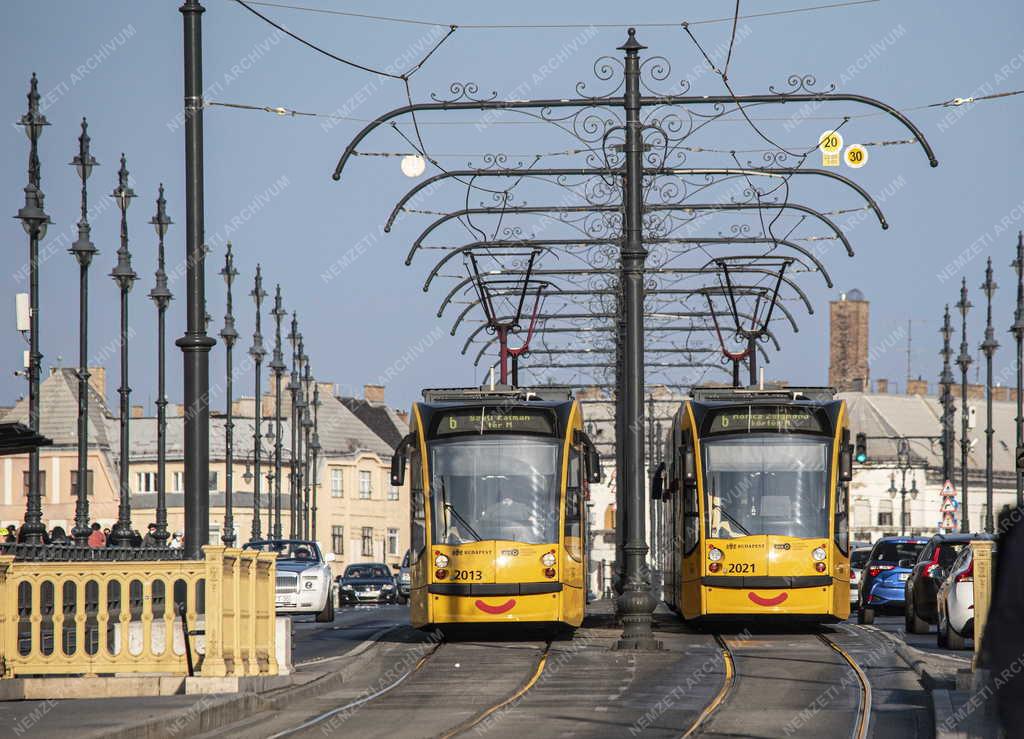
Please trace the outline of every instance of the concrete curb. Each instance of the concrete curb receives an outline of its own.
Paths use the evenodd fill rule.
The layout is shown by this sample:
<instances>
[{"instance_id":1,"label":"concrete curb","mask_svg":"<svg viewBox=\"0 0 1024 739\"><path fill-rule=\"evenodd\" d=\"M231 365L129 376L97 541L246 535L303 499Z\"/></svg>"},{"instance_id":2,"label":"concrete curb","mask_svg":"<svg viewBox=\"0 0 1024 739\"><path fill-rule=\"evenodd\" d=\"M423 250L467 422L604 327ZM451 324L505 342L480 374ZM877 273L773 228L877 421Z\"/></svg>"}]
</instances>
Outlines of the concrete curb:
<instances>
[{"instance_id":1,"label":"concrete curb","mask_svg":"<svg viewBox=\"0 0 1024 739\"><path fill-rule=\"evenodd\" d=\"M176 739L204 734L237 722L259 712L279 710L298 698L308 699L335 690L351 679L374 657L374 647L379 646L382 635L400 627L396 626L378 632L339 658L352 657L340 668L300 682L303 673L296 672L287 677L296 679L289 686L270 687L266 693L249 692L232 695L200 695L193 705L174 711L169 711L155 718L133 726L126 726L85 735L81 739Z\"/></svg>"},{"instance_id":2,"label":"concrete curb","mask_svg":"<svg viewBox=\"0 0 1024 739\"><path fill-rule=\"evenodd\" d=\"M955 713L949 689L937 689L931 691L933 707L934 730L936 739L967 739L967 733L957 728L950 730L944 728Z\"/></svg>"},{"instance_id":3,"label":"concrete curb","mask_svg":"<svg viewBox=\"0 0 1024 739\"><path fill-rule=\"evenodd\" d=\"M948 678L938 673L930 663L935 660L947 660L953 668L955 658L931 654L907 644L901 639L877 627L861 627L866 628L893 644L895 653L921 678L923 686L929 691L955 689L955 678ZM963 667L958 662L955 667Z\"/></svg>"}]
</instances>

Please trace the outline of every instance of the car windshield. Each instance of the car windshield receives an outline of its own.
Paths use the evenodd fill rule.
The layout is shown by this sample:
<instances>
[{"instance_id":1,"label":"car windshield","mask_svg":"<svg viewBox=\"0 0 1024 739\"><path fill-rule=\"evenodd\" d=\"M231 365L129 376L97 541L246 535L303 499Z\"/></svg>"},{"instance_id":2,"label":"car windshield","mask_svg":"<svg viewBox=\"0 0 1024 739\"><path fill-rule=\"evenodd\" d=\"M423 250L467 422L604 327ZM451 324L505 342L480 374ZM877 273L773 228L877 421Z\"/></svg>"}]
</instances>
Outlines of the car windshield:
<instances>
[{"instance_id":1,"label":"car windshield","mask_svg":"<svg viewBox=\"0 0 1024 739\"><path fill-rule=\"evenodd\" d=\"M383 566L363 565L349 566L344 573L344 578L354 579L377 578L385 578L389 577L387 570Z\"/></svg>"},{"instance_id":2,"label":"car windshield","mask_svg":"<svg viewBox=\"0 0 1024 739\"><path fill-rule=\"evenodd\" d=\"M435 544L459 544L482 540L505 540L526 543L547 543L557 541L559 453L559 443L553 440L501 435L489 435L436 443L431 446L431 477L432 537Z\"/></svg>"},{"instance_id":3,"label":"car windshield","mask_svg":"<svg viewBox=\"0 0 1024 739\"><path fill-rule=\"evenodd\" d=\"M703 443L707 525L710 537L727 538L762 534L801 537L820 537L828 535L828 445L824 440L788 435L745 435L741 437L711 440Z\"/></svg>"},{"instance_id":4,"label":"car windshield","mask_svg":"<svg viewBox=\"0 0 1024 739\"><path fill-rule=\"evenodd\" d=\"M244 549L278 553L277 562L298 562L307 561L312 563L320 561L319 549L315 543L300 541L263 541L259 542L250 542L243 545Z\"/></svg>"},{"instance_id":5,"label":"car windshield","mask_svg":"<svg viewBox=\"0 0 1024 739\"><path fill-rule=\"evenodd\" d=\"M850 567L856 569L862 569L867 561L871 551L867 549L862 549L860 550L855 550L851 555Z\"/></svg>"},{"instance_id":6,"label":"car windshield","mask_svg":"<svg viewBox=\"0 0 1024 739\"><path fill-rule=\"evenodd\" d=\"M872 553L871 562L877 562L895 564L904 559L915 561L922 549L926 546L927 542L923 541L910 541L906 542L894 541L887 541L878 543Z\"/></svg>"}]
</instances>

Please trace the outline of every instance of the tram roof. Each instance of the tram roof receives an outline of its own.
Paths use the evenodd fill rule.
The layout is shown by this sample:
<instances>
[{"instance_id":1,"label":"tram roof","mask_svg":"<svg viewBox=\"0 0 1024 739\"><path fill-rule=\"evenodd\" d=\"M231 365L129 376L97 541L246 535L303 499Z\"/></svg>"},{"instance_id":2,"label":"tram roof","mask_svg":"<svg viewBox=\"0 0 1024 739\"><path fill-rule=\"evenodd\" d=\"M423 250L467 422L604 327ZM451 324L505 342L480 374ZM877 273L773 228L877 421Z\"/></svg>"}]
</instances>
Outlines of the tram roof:
<instances>
[{"instance_id":1,"label":"tram roof","mask_svg":"<svg viewBox=\"0 0 1024 739\"><path fill-rule=\"evenodd\" d=\"M494 403L522 402L550 405L569 403L575 398L571 386L545 385L533 387L512 387L506 386L462 388L447 388L425 389L422 392L424 400L427 404Z\"/></svg>"},{"instance_id":2,"label":"tram roof","mask_svg":"<svg viewBox=\"0 0 1024 739\"><path fill-rule=\"evenodd\" d=\"M780 402L804 402L821 403L836 400L836 389L831 387L785 387L765 388L751 387L741 388L714 386L699 386L692 388L690 395L692 399L699 402L761 402L765 401Z\"/></svg>"}]
</instances>

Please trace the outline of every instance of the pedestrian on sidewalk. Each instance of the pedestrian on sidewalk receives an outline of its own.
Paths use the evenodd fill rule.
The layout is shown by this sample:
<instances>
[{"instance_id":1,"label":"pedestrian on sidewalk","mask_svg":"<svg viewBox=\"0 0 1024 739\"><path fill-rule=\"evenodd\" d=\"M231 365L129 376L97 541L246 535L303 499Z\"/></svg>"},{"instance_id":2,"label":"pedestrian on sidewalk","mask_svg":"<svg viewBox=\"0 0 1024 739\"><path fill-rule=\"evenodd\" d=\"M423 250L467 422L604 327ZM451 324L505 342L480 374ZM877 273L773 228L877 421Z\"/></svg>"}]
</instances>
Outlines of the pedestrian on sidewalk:
<instances>
[{"instance_id":1,"label":"pedestrian on sidewalk","mask_svg":"<svg viewBox=\"0 0 1024 739\"><path fill-rule=\"evenodd\" d=\"M94 522L91 526L91 532L88 538L87 543L90 548L102 548L106 546L107 541L107 537L98 522Z\"/></svg>"},{"instance_id":2,"label":"pedestrian on sidewalk","mask_svg":"<svg viewBox=\"0 0 1024 739\"><path fill-rule=\"evenodd\" d=\"M17 533L16 528L14 524L11 524L6 527L5 543L12 544L17 543Z\"/></svg>"},{"instance_id":3,"label":"pedestrian on sidewalk","mask_svg":"<svg viewBox=\"0 0 1024 739\"><path fill-rule=\"evenodd\" d=\"M183 549L183 534L179 531L175 531L169 545L170 549Z\"/></svg>"},{"instance_id":4,"label":"pedestrian on sidewalk","mask_svg":"<svg viewBox=\"0 0 1024 739\"><path fill-rule=\"evenodd\" d=\"M142 547L156 547L160 546L161 542L156 536L157 527L155 523L150 523L148 526L147 532L142 541Z\"/></svg>"}]
</instances>

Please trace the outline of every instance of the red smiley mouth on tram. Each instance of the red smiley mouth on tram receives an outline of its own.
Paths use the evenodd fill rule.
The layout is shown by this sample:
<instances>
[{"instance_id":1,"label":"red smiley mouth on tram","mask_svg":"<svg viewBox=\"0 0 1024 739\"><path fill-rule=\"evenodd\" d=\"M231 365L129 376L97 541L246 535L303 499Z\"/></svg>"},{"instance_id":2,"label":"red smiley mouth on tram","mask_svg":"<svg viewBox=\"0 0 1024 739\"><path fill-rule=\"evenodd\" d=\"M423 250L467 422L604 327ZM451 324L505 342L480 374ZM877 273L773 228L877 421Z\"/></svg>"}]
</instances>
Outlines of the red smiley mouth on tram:
<instances>
[{"instance_id":1,"label":"red smiley mouth on tram","mask_svg":"<svg viewBox=\"0 0 1024 739\"><path fill-rule=\"evenodd\" d=\"M502 614L512 609L516 603L515 599L510 599L499 605L490 605L480 600L476 600L475 604L478 609L489 614Z\"/></svg>"},{"instance_id":2,"label":"red smiley mouth on tram","mask_svg":"<svg viewBox=\"0 0 1024 739\"><path fill-rule=\"evenodd\" d=\"M758 605L768 607L780 605L782 603L788 598L788 593L783 592L776 596L769 598L762 597L753 592L749 592L748 597L752 602Z\"/></svg>"}]
</instances>

